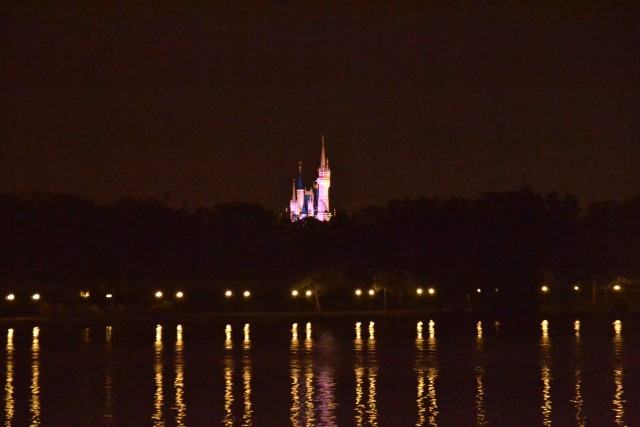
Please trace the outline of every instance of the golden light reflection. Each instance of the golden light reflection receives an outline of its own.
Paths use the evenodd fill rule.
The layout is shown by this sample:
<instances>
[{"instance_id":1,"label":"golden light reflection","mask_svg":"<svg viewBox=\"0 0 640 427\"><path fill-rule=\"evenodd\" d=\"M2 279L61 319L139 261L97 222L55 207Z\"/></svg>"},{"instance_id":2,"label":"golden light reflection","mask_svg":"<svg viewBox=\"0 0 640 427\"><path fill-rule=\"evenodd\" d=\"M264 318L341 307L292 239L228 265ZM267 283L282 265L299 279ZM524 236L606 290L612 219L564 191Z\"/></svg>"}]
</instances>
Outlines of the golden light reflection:
<instances>
[{"instance_id":1,"label":"golden light reflection","mask_svg":"<svg viewBox=\"0 0 640 427\"><path fill-rule=\"evenodd\" d=\"M495 321L494 324L496 335L498 335L499 331L501 325L499 321Z\"/></svg>"},{"instance_id":2,"label":"golden light reflection","mask_svg":"<svg viewBox=\"0 0 640 427\"><path fill-rule=\"evenodd\" d=\"M552 378L551 371L551 344L548 333L549 322L546 320L541 321L542 334L540 343L541 357L541 381L543 385L542 395L543 399L543 403L541 407L543 420L543 426L552 426L551 414L552 412L551 387Z\"/></svg>"},{"instance_id":3,"label":"golden light reflection","mask_svg":"<svg viewBox=\"0 0 640 427\"><path fill-rule=\"evenodd\" d=\"M90 342L90 328L86 327L82 329L82 343L85 344L91 343Z\"/></svg>"},{"instance_id":4,"label":"golden light reflection","mask_svg":"<svg viewBox=\"0 0 640 427\"><path fill-rule=\"evenodd\" d=\"M375 324L372 320L368 326L368 339L366 343L366 353L363 340L361 336L361 322L356 322L356 337L354 341L354 365L355 387L355 403L354 407L355 415L355 421L357 426L378 426L377 389L378 364L376 351L375 328Z\"/></svg>"},{"instance_id":5,"label":"golden light reflection","mask_svg":"<svg viewBox=\"0 0 640 427\"><path fill-rule=\"evenodd\" d=\"M243 409L242 426L247 427L252 426L252 416L253 412L251 398L251 390L252 372L251 365L252 363L250 349L251 351L250 330L250 326L247 322L244 327L243 356L243 369L242 373L243 383Z\"/></svg>"},{"instance_id":6,"label":"golden light reflection","mask_svg":"<svg viewBox=\"0 0 640 427\"><path fill-rule=\"evenodd\" d=\"M425 341L420 330L415 342L416 355L415 356L415 366L417 386L416 393L417 421L415 426L421 426L426 425L433 426L437 426L437 418L439 412L436 393L436 381L438 373L437 342L435 336L435 322L430 320L428 326L429 337L425 347ZM421 330L422 325L420 321L418 324Z\"/></svg>"},{"instance_id":7,"label":"golden light reflection","mask_svg":"<svg viewBox=\"0 0 640 427\"><path fill-rule=\"evenodd\" d=\"M365 414L364 393L363 389L364 389L365 363L363 352L363 341L361 337L361 323L356 321L356 337L354 341L354 364L355 386L355 421L357 426L363 426L365 420L364 416Z\"/></svg>"},{"instance_id":8,"label":"golden light reflection","mask_svg":"<svg viewBox=\"0 0 640 427\"><path fill-rule=\"evenodd\" d=\"M113 407L112 403L113 383L111 357L111 348L112 326L105 326L105 347L106 351L105 374L105 406L104 417L105 425L109 426L113 424Z\"/></svg>"},{"instance_id":9,"label":"golden light reflection","mask_svg":"<svg viewBox=\"0 0 640 427\"><path fill-rule=\"evenodd\" d=\"M30 388L31 392L30 404L31 426L39 426L41 422L40 390L39 379L40 373L39 348L39 340L40 328L36 326L33 329L33 335L31 351L32 352L31 379L31 384Z\"/></svg>"},{"instance_id":10,"label":"golden light reflection","mask_svg":"<svg viewBox=\"0 0 640 427\"><path fill-rule=\"evenodd\" d=\"M314 396L315 392L314 387L314 376L312 352L313 345L312 336L312 326L309 321L306 326L306 338L304 343L305 351L304 365L305 381L305 418L307 427L315 426L315 411Z\"/></svg>"},{"instance_id":11,"label":"golden light reflection","mask_svg":"<svg viewBox=\"0 0 640 427\"><path fill-rule=\"evenodd\" d=\"M484 368L480 366L475 366L476 382L476 396L475 400L476 408L476 424L479 426L483 426L488 424L486 418L486 414L484 402L484 374L485 376Z\"/></svg>"},{"instance_id":12,"label":"golden light reflection","mask_svg":"<svg viewBox=\"0 0 640 427\"><path fill-rule=\"evenodd\" d=\"M233 391L234 361L231 352L232 346L228 346L225 342L225 347L226 351L224 359L224 382L225 386L224 397L224 417L223 422L225 426L234 426L233 404L234 400ZM230 341L230 337L226 340Z\"/></svg>"},{"instance_id":13,"label":"golden light reflection","mask_svg":"<svg viewBox=\"0 0 640 427\"><path fill-rule=\"evenodd\" d=\"M369 329L369 338L367 342L367 353L368 373L369 391L367 409L368 418L369 425L374 427L378 426L377 392L377 376L378 366L376 352L376 344L374 336L374 322L370 322Z\"/></svg>"},{"instance_id":14,"label":"golden light reflection","mask_svg":"<svg viewBox=\"0 0 640 427\"><path fill-rule=\"evenodd\" d=\"M583 412L584 402L582 394L582 382L581 353L580 321L576 320L574 323L574 352L576 357L574 377L574 398L570 401L574 404L576 422L579 427L584 427L586 424L586 417Z\"/></svg>"},{"instance_id":15,"label":"golden light reflection","mask_svg":"<svg viewBox=\"0 0 640 427\"><path fill-rule=\"evenodd\" d=\"M176 330L176 341L174 351L174 356L175 378L174 382L175 394L175 404L176 416L175 414L176 425L181 427L185 425L184 422L186 415L186 406L184 398L184 353L183 330L182 325L177 325Z\"/></svg>"},{"instance_id":16,"label":"golden light reflection","mask_svg":"<svg viewBox=\"0 0 640 427\"><path fill-rule=\"evenodd\" d=\"M418 320L416 328L417 334L417 339L419 340L423 339L423 335L422 337L423 331L423 322Z\"/></svg>"},{"instance_id":17,"label":"golden light reflection","mask_svg":"<svg viewBox=\"0 0 640 427\"><path fill-rule=\"evenodd\" d=\"M229 350L232 349L233 345L232 340L232 329L230 324L225 325L225 349Z\"/></svg>"},{"instance_id":18,"label":"golden light reflection","mask_svg":"<svg viewBox=\"0 0 640 427\"><path fill-rule=\"evenodd\" d=\"M290 419L292 426L296 427L305 426L314 426L316 421L315 406L314 397L315 393L314 382L315 384L314 372L313 353L312 324L308 322L305 327L306 337L304 341L304 346L301 352L297 336L297 332L293 334L294 328L292 328L292 339L290 349L290 367L291 389L291 398L292 404L290 410Z\"/></svg>"},{"instance_id":19,"label":"golden light reflection","mask_svg":"<svg viewBox=\"0 0 640 427\"><path fill-rule=\"evenodd\" d=\"M484 350L483 333L482 321L477 321L476 328L477 333L476 338L476 357L478 361L474 369L476 384L476 394L475 398L476 416L476 424L479 426L483 426L488 424L486 416L484 382L485 372L484 368L480 362L480 358L483 354Z\"/></svg>"},{"instance_id":20,"label":"golden light reflection","mask_svg":"<svg viewBox=\"0 0 640 427\"><path fill-rule=\"evenodd\" d=\"M615 387L614 396L612 402L612 407L614 414L614 424L620 426L626 426L625 420L624 405L626 401L624 398L624 389L623 384L624 380L623 361L622 359L623 355L622 327L622 323L619 319L614 322L614 327L615 335L613 339L613 352L614 360L613 379Z\"/></svg>"},{"instance_id":21,"label":"golden light reflection","mask_svg":"<svg viewBox=\"0 0 640 427\"><path fill-rule=\"evenodd\" d=\"M301 425L299 422L299 418L301 411L300 383L301 371L301 365L299 357L299 343L297 333L297 323L292 324L292 337L290 347L290 367L291 389L291 398L292 402L290 410L290 419L292 426L297 427Z\"/></svg>"},{"instance_id":22,"label":"golden light reflection","mask_svg":"<svg viewBox=\"0 0 640 427\"><path fill-rule=\"evenodd\" d=\"M14 387L13 383L14 379L14 345L13 341L14 335L14 328L9 328L7 332L6 353L6 371L4 407L5 411L5 426L12 426L15 414L15 408Z\"/></svg>"},{"instance_id":23,"label":"golden light reflection","mask_svg":"<svg viewBox=\"0 0 640 427\"><path fill-rule=\"evenodd\" d=\"M163 390L163 355L162 332L162 326L157 324L155 332L156 332L154 346L154 375L155 387L156 387L154 395L154 412L152 416L153 425L159 427L165 425L163 413L163 403L164 399Z\"/></svg>"}]
</instances>

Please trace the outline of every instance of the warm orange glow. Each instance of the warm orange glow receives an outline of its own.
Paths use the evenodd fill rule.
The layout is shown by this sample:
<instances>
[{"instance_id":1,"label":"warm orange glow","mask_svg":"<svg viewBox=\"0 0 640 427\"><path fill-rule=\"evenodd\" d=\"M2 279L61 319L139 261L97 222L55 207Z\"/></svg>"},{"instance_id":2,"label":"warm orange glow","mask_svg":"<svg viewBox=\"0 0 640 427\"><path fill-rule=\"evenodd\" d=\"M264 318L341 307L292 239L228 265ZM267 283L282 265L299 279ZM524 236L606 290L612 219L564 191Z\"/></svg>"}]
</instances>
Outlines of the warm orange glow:
<instances>
[{"instance_id":1,"label":"warm orange glow","mask_svg":"<svg viewBox=\"0 0 640 427\"><path fill-rule=\"evenodd\" d=\"M575 292L576 290L576 292L580 290L580 287L578 285L574 285L573 288Z\"/></svg>"},{"instance_id":2,"label":"warm orange glow","mask_svg":"<svg viewBox=\"0 0 640 427\"><path fill-rule=\"evenodd\" d=\"M541 291L545 293L549 291L549 287L545 285L544 284L541 288Z\"/></svg>"},{"instance_id":3,"label":"warm orange glow","mask_svg":"<svg viewBox=\"0 0 640 427\"><path fill-rule=\"evenodd\" d=\"M429 295L434 295L435 293L435 289L433 288L429 288L428 291Z\"/></svg>"},{"instance_id":4,"label":"warm orange glow","mask_svg":"<svg viewBox=\"0 0 640 427\"><path fill-rule=\"evenodd\" d=\"M114 296L110 293L109 293L104 296L108 299L110 299Z\"/></svg>"},{"instance_id":5,"label":"warm orange glow","mask_svg":"<svg viewBox=\"0 0 640 427\"><path fill-rule=\"evenodd\" d=\"M184 297L184 293L182 291L178 291L176 294L176 298L180 299Z\"/></svg>"},{"instance_id":6,"label":"warm orange glow","mask_svg":"<svg viewBox=\"0 0 640 427\"><path fill-rule=\"evenodd\" d=\"M155 293L155 297L158 298L162 298L163 294L161 291L156 291Z\"/></svg>"},{"instance_id":7,"label":"warm orange glow","mask_svg":"<svg viewBox=\"0 0 640 427\"><path fill-rule=\"evenodd\" d=\"M416 292L418 295L422 295L424 291L423 290L422 288L418 288L416 291Z\"/></svg>"},{"instance_id":8,"label":"warm orange glow","mask_svg":"<svg viewBox=\"0 0 640 427\"><path fill-rule=\"evenodd\" d=\"M36 293L31 296L31 299L35 301L40 300L41 297L39 293Z\"/></svg>"},{"instance_id":9,"label":"warm orange glow","mask_svg":"<svg viewBox=\"0 0 640 427\"><path fill-rule=\"evenodd\" d=\"M481 293L482 291L479 287L477 290L477 293Z\"/></svg>"},{"instance_id":10,"label":"warm orange glow","mask_svg":"<svg viewBox=\"0 0 640 427\"><path fill-rule=\"evenodd\" d=\"M9 301L13 301L15 300L15 296L12 292L11 294L8 294L5 298L5 300Z\"/></svg>"},{"instance_id":11,"label":"warm orange glow","mask_svg":"<svg viewBox=\"0 0 640 427\"><path fill-rule=\"evenodd\" d=\"M360 289L356 289L355 291L355 295L357 296L361 296L362 294L362 290Z\"/></svg>"},{"instance_id":12,"label":"warm orange glow","mask_svg":"<svg viewBox=\"0 0 640 427\"><path fill-rule=\"evenodd\" d=\"M613 288L615 291L619 291L621 290L621 286L620 285L617 285L613 286Z\"/></svg>"},{"instance_id":13,"label":"warm orange glow","mask_svg":"<svg viewBox=\"0 0 640 427\"><path fill-rule=\"evenodd\" d=\"M251 295L250 291L246 290L247 291L244 291L243 295L246 299L247 298Z\"/></svg>"},{"instance_id":14,"label":"warm orange glow","mask_svg":"<svg viewBox=\"0 0 640 427\"><path fill-rule=\"evenodd\" d=\"M299 295L299 291L297 290L293 290L291 293L292 296L295 297Z\"/></svg>"},{"instance_id":15,"label":"warm orange glow","mask_svg":"<svg viewBox=\"0 0 640 427\"><path fill-rule=\"evenodd\" d=\"M90 292L88 291L80 291L80 297L85 299L90 297Z\"/></svg>"},{"instance_id":16,"label":"warm orange glow","mask_svg":"<svg viewBox=\"0 0 640 427\"><path fill-rule=\"evenodd\" d=\"M227 290L225 293L226 298L227 297L231 297L233 293L232 292L231 290Z\"/></svg>"},{"instance_id":17,"label":"warm orange glow","mask_svg":"<svg viewBox=\"0 0 640 427\"><path fill-rule=\"evenodd\" d=\"M312 295L312 291L311 290L307 290L305 293L306 296L310 296Z\"/></svg>"},{"instance_id":18,"label":"warm orange glow","mask_svg":"<svg viewBox=\"0 0 640 427\"><path fill-rule=\"evenodd\" d=\"M369 295L372 296L376 293L375 292L373 289L370 289L368 292Z\"/></svg>"}]
</instances>

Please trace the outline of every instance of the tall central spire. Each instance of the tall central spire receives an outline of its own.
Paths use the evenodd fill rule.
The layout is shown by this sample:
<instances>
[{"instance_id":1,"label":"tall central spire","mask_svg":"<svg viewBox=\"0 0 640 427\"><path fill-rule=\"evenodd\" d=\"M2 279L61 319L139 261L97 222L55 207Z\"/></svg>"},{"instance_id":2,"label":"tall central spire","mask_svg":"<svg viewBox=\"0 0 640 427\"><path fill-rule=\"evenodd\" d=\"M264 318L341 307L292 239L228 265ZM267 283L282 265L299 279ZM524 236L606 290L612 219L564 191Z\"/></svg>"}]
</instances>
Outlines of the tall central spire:
<instances>
[{"instance_id":1,"label":"tall central spire","mask_svg":"<svg viewBox=\"0 0 640 427\"><path fill-rule=\"evenodd\" d=\"M320 167L321 169L325 169L327 165L326 165L325 146L324 135L322 135L321 138L321 160Z\"/></svg>"}]
</instances>

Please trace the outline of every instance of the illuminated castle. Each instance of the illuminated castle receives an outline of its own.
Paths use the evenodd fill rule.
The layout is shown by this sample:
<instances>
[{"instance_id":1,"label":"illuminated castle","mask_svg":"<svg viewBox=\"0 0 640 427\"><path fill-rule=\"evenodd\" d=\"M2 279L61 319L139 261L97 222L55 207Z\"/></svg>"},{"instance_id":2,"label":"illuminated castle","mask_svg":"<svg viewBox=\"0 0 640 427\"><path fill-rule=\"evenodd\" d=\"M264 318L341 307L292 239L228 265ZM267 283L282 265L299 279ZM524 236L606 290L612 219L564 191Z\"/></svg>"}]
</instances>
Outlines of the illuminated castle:
<instances>
[{"instance_id":1,"label":"illuminated castle","mask_svg":"<svg viewBox=\"0 0 640 427\"><path fill-rule=\"evenodd\" d=\"M329 207L329 198L330 176L329 162L325 155L324 137L322 137L322 145L320 165L318 169L318 178L314 181L312 189L306 189L304 185L302 174L302 162L299 162L298 176L297 180L293 180L292 196L289 207L289 215L292 222L298 221L309 217L313 217L320 221L329 221L332 216Z\"/></svg>"}]
</instances>

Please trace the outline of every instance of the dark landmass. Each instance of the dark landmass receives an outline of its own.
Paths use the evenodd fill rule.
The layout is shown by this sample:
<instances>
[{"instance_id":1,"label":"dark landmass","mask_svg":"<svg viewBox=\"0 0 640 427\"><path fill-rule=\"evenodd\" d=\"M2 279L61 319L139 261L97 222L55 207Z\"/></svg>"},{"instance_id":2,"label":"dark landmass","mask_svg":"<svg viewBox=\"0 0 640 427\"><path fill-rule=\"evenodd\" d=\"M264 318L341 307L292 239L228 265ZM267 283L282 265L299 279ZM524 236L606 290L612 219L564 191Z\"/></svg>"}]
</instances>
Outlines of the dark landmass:
<instances>
[{"instance_id":1,"label":"dark landmass","mask_svg":"<svg viewBox=\"0 0 640 427\"><path fill-rule=\"evenodd\" d=\"M174 208L159 200L123 199L109 206L67 195L41 193L28 198L0 195L0 288L4 295L15 294L15 301L2 300L2 316L143 312L225 313L378 310L471 310L477 312L528 312L539 309L566 310L636 309L640 301L640 198L592 203L583 209L574 195L540 195L525 187L521 191L487 193L476 199L434 199L394 200L384 207L369 207L352 214L339 212L329 224L312 220L290 224L284 212L276 214L254 204L231 203L190 211ZM374 289L374 296L353 294L356 289ZM434 295L415 293L417 288L434 288ZM32 302L30 295L39 292L42 299ZM294 299L290 290L298 289L302 293ZM153 296L157 289L164 293L159 299ZM174 298L177 291L184 292L184 298ZM234 291L232 297L224 297L227 289ZM250 297L242 297L243 290L250 290ZM549 292L540 291L545 284Z\"/></svg>"}]
</instances>

